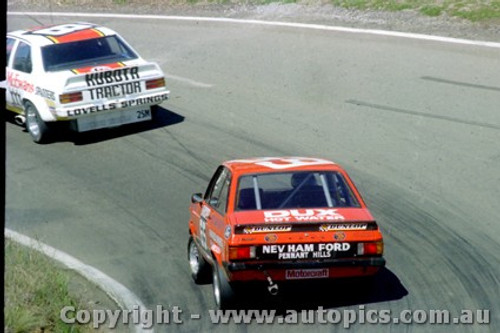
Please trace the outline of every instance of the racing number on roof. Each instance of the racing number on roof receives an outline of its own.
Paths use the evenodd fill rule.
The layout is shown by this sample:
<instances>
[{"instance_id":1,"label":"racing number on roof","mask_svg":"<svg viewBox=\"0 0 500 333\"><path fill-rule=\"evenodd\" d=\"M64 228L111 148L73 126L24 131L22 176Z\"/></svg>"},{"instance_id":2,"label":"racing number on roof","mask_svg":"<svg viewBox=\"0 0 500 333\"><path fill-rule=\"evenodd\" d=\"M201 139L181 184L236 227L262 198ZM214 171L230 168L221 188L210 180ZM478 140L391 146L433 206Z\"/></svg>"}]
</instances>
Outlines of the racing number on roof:
<instances>
[{"instance_id":1,"label":"racing number on roof","mask_svg":"<svg viewBox=\"0 0 500 333\"><path fill-rule=\"evenodd\" d=\"M269 158L241 160L234 161L234 162L253 163L266 167L279 170L304 166L308 166L326 164L332 164L332 162L326 160L314 158L303 158L297 157L281 158L277 158L269 157Z\"/></svg>"},{"instance_id":2,"label":"racing number on roof","mask_svg":"<svg viewBox=\"0 0 500 333\"><path fill-rule=\"evenodd\" d=\"M34 34L46 36L61 36L84 30L93 28L93 25L87 24L75 23L77 24L70 24L54 26L42 29L32 31L31 33Z\"/></svg>"}]
</instances>

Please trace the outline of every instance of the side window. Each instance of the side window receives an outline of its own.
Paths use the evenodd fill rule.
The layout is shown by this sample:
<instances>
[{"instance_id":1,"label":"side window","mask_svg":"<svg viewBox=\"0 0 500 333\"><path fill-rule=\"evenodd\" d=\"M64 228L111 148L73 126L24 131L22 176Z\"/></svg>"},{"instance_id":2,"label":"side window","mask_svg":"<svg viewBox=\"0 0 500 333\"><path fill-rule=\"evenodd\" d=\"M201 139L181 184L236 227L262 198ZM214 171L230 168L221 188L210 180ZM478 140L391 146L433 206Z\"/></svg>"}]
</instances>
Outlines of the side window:
<instances>
[{"instance_id":1,"label":"side window","mask_svg":"<svg viewBox=\"0 0 500 333\"><path fill-rule=\"evenodd\" d=\"M7 37L6 42L6 66L7 66L9 62L10 56L12 52L13 46L14 48L15 39Z\"/></svg>"},{"instance_id":2,"label":"side window","mask_svg":"<svg viewBox=\"0 0 500 333\"><path fill-rule=\"evenodd\" d=\"M222 186L221 191L219 195L218 200L216 207L215 207L218 212L224 215L227 209L227 205L229 193L230 181L230 176L228 175L225 179Z\"/></svg>"},{"instance_id":3,"label":"side window","mask_svg":"<svg viewBox=\"0 0 500 333\"><path fill-rule=\"evenodd\" d=\"M330 194L334 202L334 206L339 207L359 207L359 204L353 194L350 188L346 182L341 174L337 173L332 173L327 176L327 181L330 185L329 186L330 190Z\"/></svg>"},{"instance_id":4,"label":"side window","mask_svg":"<svg viewBox=\"0 0 500 333\"><path fill-rule=\"evenodd\" d=\"M217 171L213 178L205 195L205 201L211 206L219 212L223 214L226 210L228 195L230 180L230 175L229 171L225 168L221 166Z\"/></svg>"},{"instance_id":5,"label":"side window","mask_svg":"<svg viewBox=\"0 0 500 333\"><path fill-rule=\"evenodd\" d=\"M23 42L20 42L18 46L15 54L13 68L16 70L23 71L21 72L31 73L32 69L31 52L31 46Z\"/></svg>"},{"instance_id":6,"label":"side window","mask_svg":"<svg viewBox=\"0 0 500 333\"><path fill-rule=\"evenodd\" d=\"M215 186L220 177L222 172L223 172L224 168L223 166L219 166L218 168L212 177L212 178L208 186L206 192L205 190L204 200L208 202L211 196Z\"/></svg>"}]
</instances>

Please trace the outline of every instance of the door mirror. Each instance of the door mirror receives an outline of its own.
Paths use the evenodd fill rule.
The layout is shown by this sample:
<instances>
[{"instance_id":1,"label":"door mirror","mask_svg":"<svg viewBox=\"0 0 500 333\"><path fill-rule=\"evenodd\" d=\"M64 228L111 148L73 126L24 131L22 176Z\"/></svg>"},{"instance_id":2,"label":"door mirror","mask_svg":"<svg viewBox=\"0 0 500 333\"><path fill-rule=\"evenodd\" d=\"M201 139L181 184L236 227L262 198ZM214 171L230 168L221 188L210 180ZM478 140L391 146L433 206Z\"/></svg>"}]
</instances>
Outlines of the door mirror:
<instances>
[{"instance_id":1,"label":"door mirror","mask_svg":"<svg viewBox=\"0 0 500 333\"><path fill-rule=\"evenodd\" d=\"M193 194L191 198L191 202L194 204L195 203L201 203L203 201L202 194L200 193L197 193Z\"/></svg>"}]
</instances>

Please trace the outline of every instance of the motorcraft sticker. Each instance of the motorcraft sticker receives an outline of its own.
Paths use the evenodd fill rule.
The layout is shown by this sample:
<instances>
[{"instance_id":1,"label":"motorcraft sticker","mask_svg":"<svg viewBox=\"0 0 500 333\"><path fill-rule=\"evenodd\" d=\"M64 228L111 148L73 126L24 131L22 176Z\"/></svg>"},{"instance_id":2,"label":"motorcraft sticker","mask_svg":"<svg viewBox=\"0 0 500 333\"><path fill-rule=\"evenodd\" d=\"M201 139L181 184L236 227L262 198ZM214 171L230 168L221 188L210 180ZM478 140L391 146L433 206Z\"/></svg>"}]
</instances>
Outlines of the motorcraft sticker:
<instances>
[{"instance_id":1,"label":"motorcraft sticker","mask_svg":"<svg viewBox=\"0 0 500 333\"><path fill-rule=\"evenodd\" d=\"M329 271L326 267L322 269L300 269L286 270L285 274L285 278L288 280L305 279L324 278L328 278L329 276Z\"/></svg>"}]
</instances>

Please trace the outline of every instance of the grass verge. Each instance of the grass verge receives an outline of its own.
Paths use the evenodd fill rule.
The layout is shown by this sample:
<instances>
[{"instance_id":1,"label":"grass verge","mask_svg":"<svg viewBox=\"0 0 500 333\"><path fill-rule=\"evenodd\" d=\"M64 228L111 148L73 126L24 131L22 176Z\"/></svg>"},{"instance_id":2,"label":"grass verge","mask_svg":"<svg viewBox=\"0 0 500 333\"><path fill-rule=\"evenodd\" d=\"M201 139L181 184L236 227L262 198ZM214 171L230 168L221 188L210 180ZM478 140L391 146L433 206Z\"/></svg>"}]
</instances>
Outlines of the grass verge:
<instances>
[{"instance_id":1,"label":"grass verge","mask_svg":"<svg viewBox=\"0 0 500 333\"><path fill-rule=\"evenodd\" d=\"M69 290L69 273L45 256L33 250L24 247L8 239L5 239L5 269L4 304L5 332L91 332L90 326L68 325L60 320L60 312L63 307L70 305L78 309L87 309Z\"/></svg>"},{"instance_id":2,"label":"grass verge","mask_svg":"<svg viewBox=\"0 0 500 333\"><path fill-rule=\"evenodd\" d=\"M332 5L363 10L369 10L398 11L408 9L419 11L421 14L429 16L438 16L444 13L450 16L459 17L475 22L493 20L500 21L500 0L331 0Z\"/></svg>"}]
</instances>

